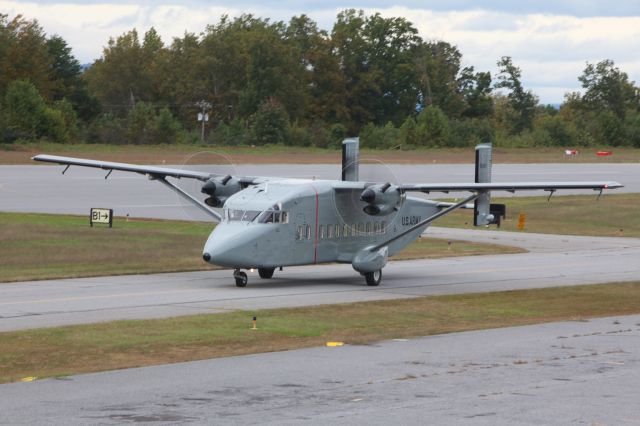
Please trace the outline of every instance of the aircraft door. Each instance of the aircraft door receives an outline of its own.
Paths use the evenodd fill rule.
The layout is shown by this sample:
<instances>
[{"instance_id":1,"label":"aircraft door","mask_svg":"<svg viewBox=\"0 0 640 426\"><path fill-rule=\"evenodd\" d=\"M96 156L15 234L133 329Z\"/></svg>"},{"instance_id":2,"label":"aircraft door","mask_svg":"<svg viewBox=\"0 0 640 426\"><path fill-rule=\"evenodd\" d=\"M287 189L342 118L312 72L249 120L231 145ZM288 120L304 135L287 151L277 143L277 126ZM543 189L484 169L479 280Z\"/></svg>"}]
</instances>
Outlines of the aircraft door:
<instances>
[{"instance_id":1,"label":"aircraft door","mask_svg":"<svg viewBox=\"0 0 640 426\"><path fill-rule=\"evenodd\" d=\"M292 254L293 264L307 264L313 262L315 235L315 224L311 222L310 215L306 212L310 207L308 199L304 198L297 204L298 212L292 217L294 229L294 242L291 246L293 251Z\"/></svg>"}]
</instances>

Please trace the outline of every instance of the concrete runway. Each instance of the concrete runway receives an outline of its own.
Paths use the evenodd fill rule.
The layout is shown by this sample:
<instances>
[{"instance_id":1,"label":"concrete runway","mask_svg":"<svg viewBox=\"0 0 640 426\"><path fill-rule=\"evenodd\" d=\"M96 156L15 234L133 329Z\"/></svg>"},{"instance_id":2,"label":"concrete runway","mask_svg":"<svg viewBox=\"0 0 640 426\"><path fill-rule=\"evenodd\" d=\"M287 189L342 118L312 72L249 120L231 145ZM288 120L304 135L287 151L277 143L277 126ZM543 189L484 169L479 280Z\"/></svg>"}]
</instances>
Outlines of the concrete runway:
<instances>
[{"instance_id":1,"label":"concrete runway","mask_svg":"<svg viewBox=\"0 0 640 426\"><path fill-rule=\"evenodd\" d=\"M88 214L90 207L113 208L116 215L123 216L175 219L210 220L196 208L188 205L174 193L158 183L150 182L143 176L131 173L115 172L105 181L105 171L80 167L71 167L65 175L61 174L63 166L0 166L0 211ZM640 164L493 164L493 178L494 182L517 181L591 181L598 180L620 182L626 186L609 193L640 192ZM360 175L361 180L402 182L406 183L429 182L469 182L473 180L474 166L470 164L396 165L378 164L374 166L362 164ZM331 164L305 165L281 164L261 165L211 166L189 166L189 169L256 176L315 177L319 179L337 179L340 174L340 166ZM200 181L182 180L177 183L190 192L200 196ZM516 196L547 194L540 191L519 191ZM464 194L432 194L432 198L443 197L459 197ZM593 191L563 191L559 195L576 193L590 195ZM493 196L514 196L508 193L496 192Z\"/></svg>"},{"instance_id":2,"label":"concrete runway","mask_svg":"<svg viewBox=\"0 0 640 426\"><path fill-rule=\"evenodd\" d=\"M640 238L605 238L512 233L495 231L436 228L428 228L427 236L514 245L528 249L530 253L391 262L383 269L383 281L380 287L370 288L364 285L364 279L348 265L322 265L287 268L282 272L277 271L272 280L260 280L256 273L250 274L249 285L243 289L236 288L230 270L72 279L0 284L0 331L124 319L154 318L242 309L251 311L256 309L403 298L416 296L491 291L636 280L640 279Z\"/></svg>"},{"instance_id":3,"label":"concrete runway","mask_svg":"<svg viewBox=\"0 0 640 426\"><path fill-rule=\"evenodd\" d=\"M15 425L155 423L160 424L287 424L448 425L565 425L569 424L620 425L640 423L638 384L640 380L640 315L460 333L378 343L364 346L327 347L217 359L91 374L0 386L0 422Z\"/></svg>"}]
</instances>

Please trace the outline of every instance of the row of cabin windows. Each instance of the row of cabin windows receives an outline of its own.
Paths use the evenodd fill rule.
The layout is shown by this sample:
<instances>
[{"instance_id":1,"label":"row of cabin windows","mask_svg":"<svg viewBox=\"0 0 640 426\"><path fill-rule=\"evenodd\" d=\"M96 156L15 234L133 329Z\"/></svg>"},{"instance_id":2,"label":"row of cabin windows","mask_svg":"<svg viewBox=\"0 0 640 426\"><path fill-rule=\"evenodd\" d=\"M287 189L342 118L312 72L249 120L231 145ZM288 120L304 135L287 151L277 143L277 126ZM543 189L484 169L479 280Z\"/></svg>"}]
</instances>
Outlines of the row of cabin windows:
<instances>
[{"instance_id":1,"label":"row of cabin windows","mask_svg":"<svg viewBox=\"0 0 640 426\"><path fill-rule=\"evenodd\" d=\"M381 222L371 222L348 225L349 224L340 225L336 224L324 225L319 225L318 230L318 239L330 239L347 238L361 236L368 236L386 234L387 230L387 224L385 220ZM296 233L296 240L311 239L311 225L298 225Z\"/></svg>"}]
</instances>

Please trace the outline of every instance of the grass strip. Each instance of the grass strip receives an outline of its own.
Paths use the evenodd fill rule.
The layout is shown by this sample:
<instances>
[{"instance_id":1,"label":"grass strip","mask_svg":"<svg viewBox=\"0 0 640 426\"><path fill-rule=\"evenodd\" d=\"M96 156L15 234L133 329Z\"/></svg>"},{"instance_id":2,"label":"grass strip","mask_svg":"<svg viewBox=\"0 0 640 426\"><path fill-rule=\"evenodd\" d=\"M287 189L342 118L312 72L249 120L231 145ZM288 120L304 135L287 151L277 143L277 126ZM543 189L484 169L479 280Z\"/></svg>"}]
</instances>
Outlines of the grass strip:
<instances>
[{"instance_id":1,"label":"grass strip","mask_svg":"<svg viewBox=\"0 0 640 426\"><path fill-rule=\"evenodd\" d=\"M343 341L349 344L363 344L391 338L403 338L502 327L640 313L640 281L634 282L444 296L433 296L407 299L254 311L237 311L220 314L185 316L166 319L125 321L0 333L0 382L12 382L28 376L49 377L264 352L279 351L323 345L328 341ZM258 330L251 330L251 319L254 314L258 319Z\"/></svg>"},{"instance_id":2,"label":"grass strip","mask_svg":"<svg viewBox=\"0 0 640 426\"><path fill-rule=\"evenodd\" d=\"M547 197L513 197L503 198L493 197L491 202L507 204L507 219L502 221L501 230L506 231L544 233L570 235L582 235L620 237L640 237L640 194L609 193L597 199L596 195L554 196L547 202ZM473 215L471 211L458 210L438 220L433 226L481 229L473 227ZM520 212L526 215L524 231L517 229Z\"/></svg>"},{"instance_id":3,"label":"grass strip","mask_svg":"<svg viewBox=\"0 0 640 426\"><path fill-rule=\"evenodd\" d=\"M0 164L36 164L30 159L34 155L42 153L67 156L86 157L95 159L143 164L229 164L229 162L241 164L261 164L278 163L307 164L330 163L339 164L341 160L340 147L333 147L325 149L313 147L297 147L278 145L252 146L173 145L125 145L30 143L23 144L5 144L0 147ZM562 147L510 148L494 147L494 163L640 163L640 149L623 147L577 147L580 155L567 158ZM419 148L411 150L380 150L361 147L360 152L363 159L369 158L395 164L472 163L476 160L473 147L457 148ZM594 154L600 149L613 151L614 155L600 158Z\"/></svg>"},{"instance_id":4,"label":"grass strip","mask_svg":"<svg viewBox=\"0 0 640 426\"><path fill-rule=\"evenodd\" d=\"M0 213L0 282L126 274L204 270L216 268L202 261L202 249L215 224L183 221L146 220L127 221L123 218L116 218L112 229L102 226L89 227L87 217L59 215L14 213ZM442 240L426 238L415 242L393 259L437 258L441 257L486 254L498 254L523 252L517 248L488 244Z\"/></svg>"}]
</instances>

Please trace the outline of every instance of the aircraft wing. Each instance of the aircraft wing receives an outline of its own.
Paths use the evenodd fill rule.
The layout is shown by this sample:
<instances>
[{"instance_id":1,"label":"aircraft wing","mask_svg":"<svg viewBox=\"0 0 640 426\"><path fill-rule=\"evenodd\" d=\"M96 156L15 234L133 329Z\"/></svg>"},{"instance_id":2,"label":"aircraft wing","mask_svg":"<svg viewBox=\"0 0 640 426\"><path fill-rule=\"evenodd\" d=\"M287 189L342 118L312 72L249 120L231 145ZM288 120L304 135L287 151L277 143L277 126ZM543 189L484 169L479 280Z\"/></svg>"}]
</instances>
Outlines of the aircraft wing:
<instances>
[{"instance_id":1,"label":"aircraft wing","mask_svg":"<svg viewBox=\"0 0 640 426\"><path fill-rule=\"evenodd\" d=\"M171 189L195 205L207 214L220 221L222 218L220 214L201 201L169 181L165 178L170 177L178 179L183 178L196 179L205 182L205 186L211 178L219 178L218 185L224 186L232 177L218 174L170 168L114 162L59 156L41 154L32 157L32 160L37 161L53 163L69 166L79 166L97 168L110 171L105 177L105 180L113 170L137 173L147 175L150 179L158 181ZM253 177L235 177L236 180L240 186L237 186L238 190L244 187L258 182L260 179Z\"/></svg>"},{"instance_id":2,"label":"aircraft wing","mask_svg":"<svg viewBox=\"0 0 640 426\"><path fill-rule=\"evenodd\" d=\"M561 189L589 189L598 190L611 189L623 187L620 183L613 181L606 182L602 181L577 181L575 182L513 182L497 183L493 182L489 183L444 183L406 184L398 186L401 191L413 191L426 193L435 192L444 192L442 193L467 191L471 192L492 191L505 191L512 192L524 190L534 190L555 191Z\"/></svg>"},{"instance_id":3,"label":"aircraft wing","mask_svg":"<svg viewBox=\"0 0 640 426\"><path fill-rule=\"evenodd\" d=\"M98 168L106 170L114 170L132 172L149 175L151 177L160 177L191 178L205 181L212 177L219 176L214 174L201 172L159 167L138 165L125 163L112 162L59 156L41 154L33 157L31 160L54 163L71 166L72 165L78 166Z\"/></svg>"}]
</instances>

